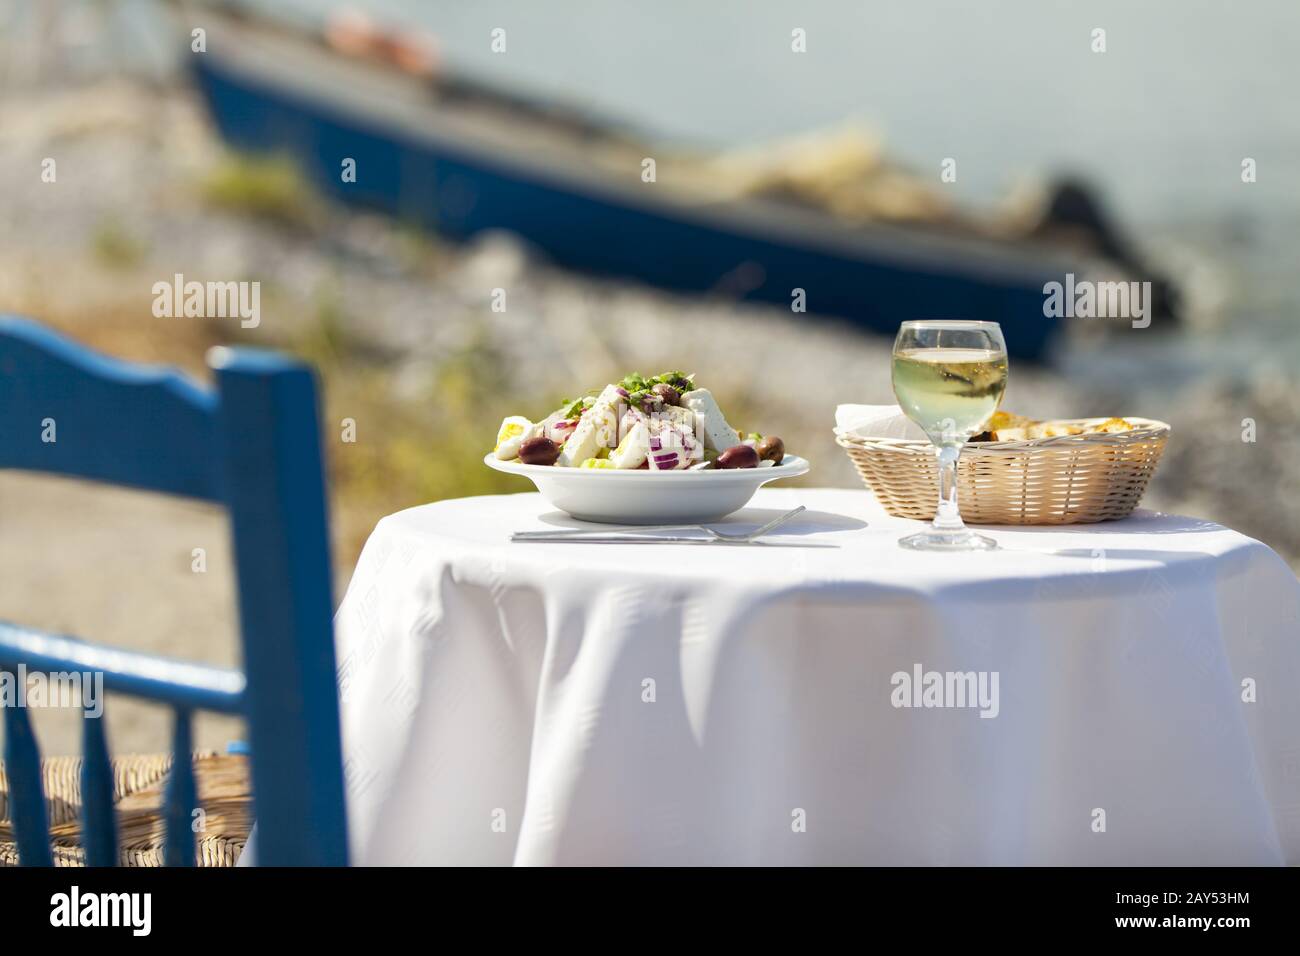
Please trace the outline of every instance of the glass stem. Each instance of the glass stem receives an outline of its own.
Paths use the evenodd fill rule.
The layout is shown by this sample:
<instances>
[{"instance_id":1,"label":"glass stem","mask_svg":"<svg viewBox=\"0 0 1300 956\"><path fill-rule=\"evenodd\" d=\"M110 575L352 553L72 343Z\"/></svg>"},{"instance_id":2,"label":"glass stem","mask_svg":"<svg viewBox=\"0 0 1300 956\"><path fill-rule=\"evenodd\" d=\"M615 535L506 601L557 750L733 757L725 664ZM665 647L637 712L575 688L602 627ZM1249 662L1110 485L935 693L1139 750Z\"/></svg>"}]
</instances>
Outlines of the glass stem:
<instances>
[{"instance_id":1,"label":"glass stem","mask_svg":"<svg viewBox=\"0 0 1300 956\"><path fill-rule=\"evenodd\" d=\"M936 447L939 471L939 499L933 526L936 530L948 532L964 530L965 526L960 516L958 502L957 464L963 446L958 443L946 443Z\"/></svg>"}]
</instances>

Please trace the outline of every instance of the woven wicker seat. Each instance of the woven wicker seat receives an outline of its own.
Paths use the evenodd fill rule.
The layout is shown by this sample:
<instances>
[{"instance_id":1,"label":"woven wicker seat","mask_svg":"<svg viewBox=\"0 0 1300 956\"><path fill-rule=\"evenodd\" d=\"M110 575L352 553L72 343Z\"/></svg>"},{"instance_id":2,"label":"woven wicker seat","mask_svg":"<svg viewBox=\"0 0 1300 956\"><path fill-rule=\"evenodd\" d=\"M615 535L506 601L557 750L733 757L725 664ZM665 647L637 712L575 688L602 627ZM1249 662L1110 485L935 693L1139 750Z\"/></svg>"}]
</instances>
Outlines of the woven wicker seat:
<instances>
[{"instance_id":1,"label":"woven wicker seat","mask_svg":"<svg viewBox=\"0 0 1300 956\"><path fill-rule=\"evenodd\" d=\"M194 754L194 771L200 805L203 810L202 829L196 833L197 865L215 867L235 866L252 826L253 809L247 757L202 752ZM122 866L146 867L163 865L164 822L162 815L164 787L171 762L171 754L135 754L114 758L112 764ZM55 866L84 866L84 851L80 844L80 756L47 758L42 764ZM0 866L18 865L17 852L8 809L8 780L0 763Z\"/></svg>"}]
</instances>

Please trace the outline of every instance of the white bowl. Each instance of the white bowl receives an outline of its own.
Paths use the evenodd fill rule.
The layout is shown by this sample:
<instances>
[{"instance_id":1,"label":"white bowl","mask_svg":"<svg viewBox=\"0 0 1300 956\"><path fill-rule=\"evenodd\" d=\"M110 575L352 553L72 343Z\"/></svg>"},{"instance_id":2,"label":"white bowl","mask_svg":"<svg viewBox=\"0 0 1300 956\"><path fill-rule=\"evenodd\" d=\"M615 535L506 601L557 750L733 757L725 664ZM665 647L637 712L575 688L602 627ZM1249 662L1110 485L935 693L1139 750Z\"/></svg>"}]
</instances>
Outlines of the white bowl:
<instances>
[{"instance_id":1,"label":"white bowl","mask_svg":"<svg viewBox=\"0 0 1300 956\"><path fill-rule=\"evenodd\" d=\"M758 488L769 482L806 474L811 466L805 459L787 454L779 466L739 469L676 470L672 471L589 469L523 464L517 461L501 461L489 452L483 462L498 471L528 477L551 505L578 519L600 523L637 524L693 523L717 520L745 506Z\"/></svg>"}]
</instances>

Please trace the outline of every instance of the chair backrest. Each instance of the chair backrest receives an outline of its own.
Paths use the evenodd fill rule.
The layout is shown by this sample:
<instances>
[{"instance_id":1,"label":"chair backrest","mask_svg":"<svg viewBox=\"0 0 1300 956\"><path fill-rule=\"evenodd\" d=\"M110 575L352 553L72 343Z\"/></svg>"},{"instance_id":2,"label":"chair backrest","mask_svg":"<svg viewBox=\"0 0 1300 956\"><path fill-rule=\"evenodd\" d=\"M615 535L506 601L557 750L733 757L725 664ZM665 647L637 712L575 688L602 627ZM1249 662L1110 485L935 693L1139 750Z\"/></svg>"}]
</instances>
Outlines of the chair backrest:
<instances>
[{"instance_id":1,"label":"chair backrest","mask_svg":"<svg viewBox=\"0 0 1300 956\"><path fill-rule=\"evenodd\" d=\"M196 709L243 715L248 725L259 865L344 865L347 861L344 792L332 623L329 547L316 386L311 368L272 352L216 348L208 357L217 379L215 391L200 387L174 370L130 364L95 354L29 320L0 315L0 467L62 474L219 503L229 511L234 546L244 667L240 672L117 650L0 621L0 670L102 674L105 689L166 703L174 709L173 762L166 797L166 860L171 866L194 863L190 713ZM51 856L38 750L23 708L4 708L6 774L10 786L9 805L22 862L49 865ZM112 866L117 860L112 778L102 719L85 715L82 790L87 863Z\"/></svg>"}]
</instances>

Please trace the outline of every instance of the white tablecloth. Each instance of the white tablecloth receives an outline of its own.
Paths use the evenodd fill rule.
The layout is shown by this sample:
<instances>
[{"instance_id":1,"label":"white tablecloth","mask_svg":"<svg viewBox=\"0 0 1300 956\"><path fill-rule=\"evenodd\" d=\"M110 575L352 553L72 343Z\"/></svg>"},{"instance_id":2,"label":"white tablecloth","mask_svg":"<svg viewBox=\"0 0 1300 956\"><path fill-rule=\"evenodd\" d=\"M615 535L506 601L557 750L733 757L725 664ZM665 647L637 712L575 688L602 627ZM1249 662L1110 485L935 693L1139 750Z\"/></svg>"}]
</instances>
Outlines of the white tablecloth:
<instances>
[{"instance_id":1,"label":"white tablecloth","mask_svg":"<svg viewBox=\"0 0 1300 956\"><path fill-rule=\"evenodd\" d=\"M1300 863L1300 586L1270 549L1229 529L1196 520L1141 512L1125 522L1057 529L995 529L1005 551L951 556L903 551L894 542L919 524L887 517L863 490L767 489L730 522L755 523L802 503L811 511L772 540L789 546L511 544L508 532L572 524L535 494L448 500L382 519L365 548L336 621L354 859L362 864L1257 864ZM941 707L898 706L916 669L984 678L985 707L958 706L957 681Z\"/></svg>"}]
</instances>

